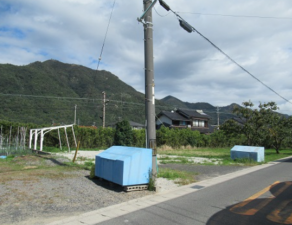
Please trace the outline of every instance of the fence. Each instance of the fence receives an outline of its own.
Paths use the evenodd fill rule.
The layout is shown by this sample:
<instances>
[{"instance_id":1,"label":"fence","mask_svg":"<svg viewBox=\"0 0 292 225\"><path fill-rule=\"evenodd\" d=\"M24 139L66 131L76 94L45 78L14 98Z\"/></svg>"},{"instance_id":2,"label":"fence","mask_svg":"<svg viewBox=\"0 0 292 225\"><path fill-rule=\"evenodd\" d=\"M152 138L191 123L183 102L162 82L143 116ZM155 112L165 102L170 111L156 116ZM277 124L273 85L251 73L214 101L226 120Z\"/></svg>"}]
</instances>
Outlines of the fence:
<instances>
[{"instance_id":1,"label":"fence","mask_svg":"<svg viewBox=\"0 0 292 225\"><path fill-rule=\"evenodd\" d=\"M10 127L10 129L9 134L4 135L2 131L3 131L2 127L1 126L0 141L0 155L4 155L8 156L9 155L16 154L18 155L28 151L28 149L25 144L26 142L26 134L27 128L23 127L18 127L16 134L12 135L12 127Z\"/></svg>"}]
</instances>

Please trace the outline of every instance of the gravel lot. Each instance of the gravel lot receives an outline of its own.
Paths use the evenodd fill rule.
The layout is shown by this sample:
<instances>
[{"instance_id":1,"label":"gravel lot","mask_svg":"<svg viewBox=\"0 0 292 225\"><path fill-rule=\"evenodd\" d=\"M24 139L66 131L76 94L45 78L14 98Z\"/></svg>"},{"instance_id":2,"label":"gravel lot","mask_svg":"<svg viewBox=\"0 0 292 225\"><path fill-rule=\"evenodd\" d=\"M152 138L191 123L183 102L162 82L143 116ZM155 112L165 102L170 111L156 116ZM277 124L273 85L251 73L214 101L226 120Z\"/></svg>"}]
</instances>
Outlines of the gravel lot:
<instances>
[{"instance_id":1,"label":"gravel lot","mask_svg":"<svg viewBox=\"0 0 292 225\"><path fill-rule=\"evenodd\" d=\"M61 172L59 168L56 172L51 167L58 165L64 161L64 157L56 160L47 159L44 163L52 169L48 170L42 169L37 169L38 161L31 162L27 161L24 171L11 171L0 174L0 225L12 224L39 225L47 223L66 216L71 216L123 202L154 193L148 191L126 192L118 185L112 185L105 181L101 181L97 179L91 180L89 176L90 171L86 170L72 170ZM26 157L18 157L20 161L27 160Z\"/></svg>"},{"instance_id":2,"label":"gravel lot","mask_svg":"<svg viewBox=\"0 0 292 225\"><path fill-rule=\"evenodd\" d=\"M89 171L83 170L66 171L57 173L52 172L48 174L44 171L36 169L38 162L28 162L24 171L18 172L9 172L1 173L0 182L0 225L10 224L17 225L42 225L64 217L76 215L89 211L116 204L147 195L153 194L153 192L146 191L126 192L118 185L113 186L107 182L96 179L92 180L89 179ZM160 165L161 168L166 167L181 170L191 171L200 173L196 176L196 180L201 180L229 173L245 167L220 166L184 165L172 164ZM171 189L177 186L173 182L163 179L159 179L157 184L162 191ZM66 161L65 157L52 160L51 158L45 160L45 164L52 167L62 164L62 161Z\"/></svg>"}]
</instances>

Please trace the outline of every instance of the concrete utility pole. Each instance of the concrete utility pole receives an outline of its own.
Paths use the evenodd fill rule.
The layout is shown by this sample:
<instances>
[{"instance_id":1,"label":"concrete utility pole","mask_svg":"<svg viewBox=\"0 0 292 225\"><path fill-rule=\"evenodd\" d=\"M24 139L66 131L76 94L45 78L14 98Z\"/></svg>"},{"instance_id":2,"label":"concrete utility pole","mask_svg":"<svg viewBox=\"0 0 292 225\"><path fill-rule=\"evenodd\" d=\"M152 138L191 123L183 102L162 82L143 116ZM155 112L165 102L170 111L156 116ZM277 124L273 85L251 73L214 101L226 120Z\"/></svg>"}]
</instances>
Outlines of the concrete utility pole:
<instances>
[{"instance_id":1,"label":"concrete utility pole","mask_svg":"<svg viewBox=\"0 0 292 225\"><path fill-rule=\"evenodd\" d=\"M219 122L219 111L220 109L218 105L217 108L217 125L218 123L217 128L219 130L220 123Z\"/></svg>"},{"instance_id":2,"label":"concrete utility pole","mask_svg":"<svg viewBox=\"0 0 292 225\"><path fill-rule=\"evenodd\" d=\"M103 128L105 128L105 113L106 99L106 95L105 91L102 92L103 96Z\"/></svg>"},{"instance_id":3,"label":"concrete utility pole","mask_svg":"<svg viewBox=\"0 0 292 225\"><path fill-rule=\"evenodd\" d=\"M145 117L147 125L147 138L146 147L152 149L152 176L155 180L157 174L156 163L156 157L157 153L156 144L156 134L155 111L155 100L154 89L155 85L154 80L154 74L153 39L153 33L152 12L152 8L156 1L152 4L152 0L143 0L145 14L144 17L144 40L145 62Z\"/></svg>"},{"instance_id":4,"label":"concrete utility pole","mask_svg":"<svg viewBox=\"0 0 292 225\"><path fill-rule=\"evenodd\" d=\"M77 105L75 105L75 109L74 118L74 125L76 125L76 115Z\"/></svg>"}]
</instances>

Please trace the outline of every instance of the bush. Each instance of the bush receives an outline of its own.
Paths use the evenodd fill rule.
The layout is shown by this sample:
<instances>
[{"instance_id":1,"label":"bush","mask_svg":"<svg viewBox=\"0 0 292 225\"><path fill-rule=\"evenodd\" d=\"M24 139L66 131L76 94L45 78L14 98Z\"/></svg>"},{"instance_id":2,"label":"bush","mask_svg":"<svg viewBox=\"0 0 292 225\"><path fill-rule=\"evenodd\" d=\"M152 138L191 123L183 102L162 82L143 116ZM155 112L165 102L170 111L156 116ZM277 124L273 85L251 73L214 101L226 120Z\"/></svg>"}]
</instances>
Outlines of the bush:
<instances>
[{"instance_id":1,"label":"bush","mask_svg":"<svg viewBox=\"0 0 292 225\"><path fill-rule=\"evenodd\" d=\"M133 132L133 146L138 147L145 147L146 145L145 133L145 129L141 129L139 130L135 130L131 131Z\"/></svg>"},{"instance_id":2,"label":"bush","mask_svg":"<svg viewBox=\"0 0 292 225\"><path fill-rule=\"evenodd\" d=\"M129 123L129 122L125 120L116 124L116 129L114 137L114 143L115 145L126 146L131 146L133 142L133 133L132 128Z\"/></svg>"},{"instance_id":3,"label":"bush","mask_svg":"<svg viewBox=\"0 0 292 225\"><path fill-rule=\"evenodd\" d=\"M94 163L91 167L90 174L89 178L90 176L90 179L93 179L95 176L95 165Z\"/></svg>"}]
</instances>

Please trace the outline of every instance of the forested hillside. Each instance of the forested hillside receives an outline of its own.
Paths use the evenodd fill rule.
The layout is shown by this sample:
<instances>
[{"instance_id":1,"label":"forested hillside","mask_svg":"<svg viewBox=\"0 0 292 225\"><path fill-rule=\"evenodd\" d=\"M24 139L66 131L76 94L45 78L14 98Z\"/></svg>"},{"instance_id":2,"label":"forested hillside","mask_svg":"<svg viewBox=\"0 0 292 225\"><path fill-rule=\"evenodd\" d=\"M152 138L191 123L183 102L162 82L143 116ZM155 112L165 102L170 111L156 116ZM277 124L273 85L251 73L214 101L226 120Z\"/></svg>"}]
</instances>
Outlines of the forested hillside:
<instances>
[{"instance_id":1,"label":"forested hillside","mask_svg":"<svg viewBox=\"0 0 292 225\"><path fill-rule=\"evenodd\" d=\"M106 105L106 125L123 120L129 120L144 124L145 118L144 95L122 81L117 76L105 71L98 71L78 65L64 63L54 60L50 60L43 62L35 62L28 65L21 66L17 66L9 64L0 64L0 120L5 120L13 122L44 124L48 125L53 124L71 124L74 122L75 106L76 104L76 124L88 126L92 125L101 126L102 124L103 97L102 92L105 91L108 102ZM213 118L210 124L217 124L217 108L207 103L192 103L184 102L171 96L169 96L161 100L156 100L156 115L162 110L172 110L176 108L202 109ZM220 107L220 124L225 120L233 116L231 112L235 104L225 107Z\"/></svg>"},{"instance_id":2,"label":"forested hillside","mask_svg":"<svg viewBox=\"0 0 292 225\"><path fill-rule=\"evenodd\" d=\"M25 66L18 66L7 64L0 64L0 99L1 103L0 112L0 119L18 122L29 122L39 124L63 123L68 124L73 123L74 119L75 105L77 105L77 121L81 125L101 125L102 107L102 92L106 91L106 96L109 101L106 107L106 124L123 119L132 120L138 122L144 122L144 95L123 82L116 76L106 71L97 71L82 66L71 64L67 64L54 60L49 60L44 62L35 62Z\"/></svg>"}]
</instances>

